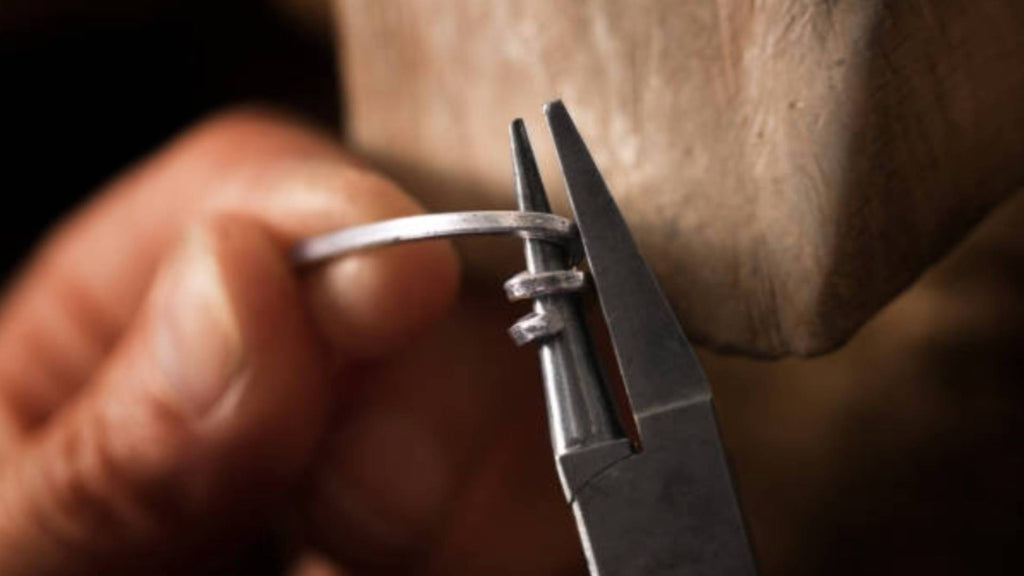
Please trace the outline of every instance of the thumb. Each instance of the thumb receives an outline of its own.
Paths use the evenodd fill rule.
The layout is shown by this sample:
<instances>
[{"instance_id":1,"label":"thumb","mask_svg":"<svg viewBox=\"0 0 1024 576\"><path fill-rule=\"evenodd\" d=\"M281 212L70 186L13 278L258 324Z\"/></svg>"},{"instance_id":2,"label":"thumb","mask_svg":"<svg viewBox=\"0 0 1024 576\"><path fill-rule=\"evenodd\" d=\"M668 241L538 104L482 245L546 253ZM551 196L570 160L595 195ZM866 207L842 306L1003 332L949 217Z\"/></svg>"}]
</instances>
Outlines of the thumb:
<instances>
[{"instance_id":1,"label":"thumb","mask_svg":"<svg viewBox=\"0 0 1024 576\"><path fill-rule=\"evenodd\" d=\"M0 574L90 574L167 568L174 559L187 557L242 526L258 526L306 465L330 415L326 355L303 308L300 293L281 250L254 220L222 216L194 226L174 255L165 262L138 317L85 391L63 410L38 435L6 456L0 472Z\"/></svg>"}]
</instances>

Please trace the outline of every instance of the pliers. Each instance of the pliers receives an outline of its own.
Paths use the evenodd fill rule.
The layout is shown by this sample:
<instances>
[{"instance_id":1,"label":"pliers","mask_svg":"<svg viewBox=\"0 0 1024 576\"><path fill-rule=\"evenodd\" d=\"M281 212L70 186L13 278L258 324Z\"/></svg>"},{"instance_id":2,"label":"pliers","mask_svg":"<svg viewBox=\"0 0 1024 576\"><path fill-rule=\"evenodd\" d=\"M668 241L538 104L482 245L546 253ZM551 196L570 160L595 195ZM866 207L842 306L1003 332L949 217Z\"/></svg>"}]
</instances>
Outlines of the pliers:
<instances>
[{"instance_id":1,"label":"pliers","mask_svg":"<svg viewBox=\"0 0 1024 576\"><path fill-rule=\"evenodd\" d=\"M635 424L635 438L623 432L633 427L617 412L615 398L597 360L578 300L580 276L562 246L540 238L524 239L528 271L505 285L511 298L532 298L535 311L511 329L518 342L537 341L555 459L564 493L573 510L591 576L755 575L755 562L718 429L710 389L696 357L648 266L641 256L623 218L572 119L560 100L545 106L546 118L554 141L583 250L615 354L629 406L627 415ZM541 213L551 211L524 126L518 119L511 126L515 187L520 210Z\"/></svg>"}]
</instances>

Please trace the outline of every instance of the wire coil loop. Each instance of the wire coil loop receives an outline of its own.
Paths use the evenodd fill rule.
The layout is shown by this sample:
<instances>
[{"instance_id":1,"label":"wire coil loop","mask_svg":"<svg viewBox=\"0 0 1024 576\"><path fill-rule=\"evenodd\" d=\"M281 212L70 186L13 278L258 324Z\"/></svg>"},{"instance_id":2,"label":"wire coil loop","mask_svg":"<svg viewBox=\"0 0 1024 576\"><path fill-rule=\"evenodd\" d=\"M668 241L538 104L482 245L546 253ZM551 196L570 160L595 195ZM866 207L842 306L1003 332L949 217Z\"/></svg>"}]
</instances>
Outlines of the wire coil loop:
<instances>
[{"instance_id":1,"label":"wire coil loop","mask_svg":"<svg viewBox=\"0 0 1024 576\"><path fill-rule=\"evenodd\" d=\"M508 300L513 302L581 291L585 286L585 274L580 270L573 268L565 270L533 273L524 270L506 281L504 287ZM509 334L515 343L520 346L552 337L560 333L564 325L561 317L553 310L536 311L521 318L509 328Z\"/></svg>"},{"instance_id":2,"label":"wire coil loop","mask_svg":"<svg viewBox=\"0 0 1024 576\"><path fill-rule=\"evenodd\" d=\"M307 266L368 249L409 242L462 236L507 234L553 242L563 246L570 255L568 266L574 266L583 256L575 223L566 218L548 213L515 211L476 211L429 214L399 218L345 228L302 240L290 251L294 266ZM509 301L534 300L548 296L580 291L585 287L585 274L577 268L565 270L535 273L524 271L510 278L503 286ZM550 309L524 316L508 330L516 344L522 345L554 336L563 329L562 319Z\"/></svg>"}]
</instances>

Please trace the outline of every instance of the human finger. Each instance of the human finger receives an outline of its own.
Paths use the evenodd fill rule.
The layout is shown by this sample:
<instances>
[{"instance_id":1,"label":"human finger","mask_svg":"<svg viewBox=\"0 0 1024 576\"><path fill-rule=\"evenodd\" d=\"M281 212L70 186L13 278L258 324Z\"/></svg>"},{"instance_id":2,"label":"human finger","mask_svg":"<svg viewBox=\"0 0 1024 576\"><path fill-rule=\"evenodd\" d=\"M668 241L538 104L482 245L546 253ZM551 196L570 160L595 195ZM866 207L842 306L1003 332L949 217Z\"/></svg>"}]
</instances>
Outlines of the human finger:
<instances>
[{"instance_id":1,"label":"human finger","mask_svg":"<svg viewBox=\"0 0 1024 576\"><path fill-rule=\"evenodd\" d=\"M127 328L142 301L160 261L187 222L203 215L236 214L259 219L282 248L303 236L342 226L419 212L421 208L395 186L348 156L330 139L291 120L264 111L242 110L220 115L185 133L150 159L113 183L105 192L58 228L9 292L0 310L0 399L8 416L1 429L8 438L21 436L44 422L86 382ZM335 348L354 358L378 356L401 344L410 332L436 318L452 299L458 280L458 264L448 244L433 242L362 254L318 268L304 280L315 318Z\"/></svg>"},{"instance_id":2,"label":"human finger","mask_svg":"<svg viewBox=\"0 0 1024 576\"><path fill-rule=\"evenodd\" d=\"M172 256L165 261L139 316L81 394L3 462L0 475L0 573L16 575L124 573L130 570L158 571L201 553L204 548L252 528L274 512L292 482L300 475L325 427L330 412L327 352L304 308L302 293L282 252L260 225L248 219L219 217L194 226Z\"/></svg>"}]
</instances>

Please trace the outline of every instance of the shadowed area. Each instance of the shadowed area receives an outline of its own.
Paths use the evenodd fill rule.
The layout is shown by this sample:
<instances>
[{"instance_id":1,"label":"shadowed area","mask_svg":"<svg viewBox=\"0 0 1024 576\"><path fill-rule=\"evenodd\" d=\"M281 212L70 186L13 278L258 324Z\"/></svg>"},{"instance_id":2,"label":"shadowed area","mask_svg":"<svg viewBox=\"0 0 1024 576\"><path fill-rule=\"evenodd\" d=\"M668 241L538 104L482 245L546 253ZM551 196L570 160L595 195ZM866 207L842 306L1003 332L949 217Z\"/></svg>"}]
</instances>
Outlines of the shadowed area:
<instances>
[{"instance_id":1,"label":"shadowed area","mask_svg":"<svg viewBox=\"0 0 1024 576\"><path fill-rule=\"evenodd\" d=\"M1024 439L1020 408L1024 403L1024 303L1019 296L1024 293L1024 194L1018 193L918 282L890 304L841 350L817 359L766 363L702 353L702 360L714 388L726 443L730 448L756 546L767 574L900 574L926 572L934 574L1018 573L1024 565L1017 551L1024 528L1024 496L1019 489L1024 460L1020 447Z\"/></svg>"}]
</instances>

